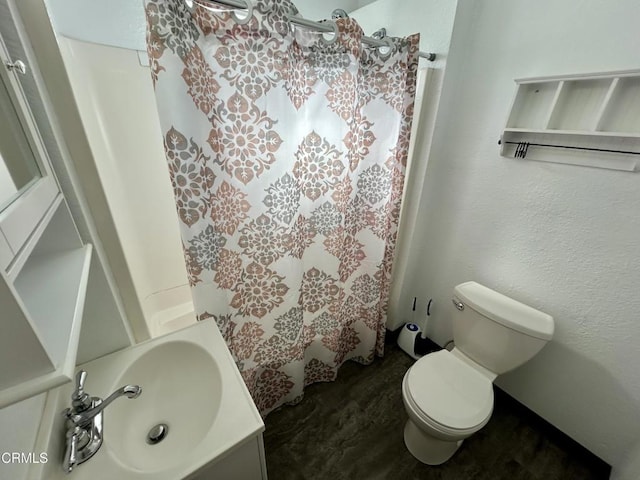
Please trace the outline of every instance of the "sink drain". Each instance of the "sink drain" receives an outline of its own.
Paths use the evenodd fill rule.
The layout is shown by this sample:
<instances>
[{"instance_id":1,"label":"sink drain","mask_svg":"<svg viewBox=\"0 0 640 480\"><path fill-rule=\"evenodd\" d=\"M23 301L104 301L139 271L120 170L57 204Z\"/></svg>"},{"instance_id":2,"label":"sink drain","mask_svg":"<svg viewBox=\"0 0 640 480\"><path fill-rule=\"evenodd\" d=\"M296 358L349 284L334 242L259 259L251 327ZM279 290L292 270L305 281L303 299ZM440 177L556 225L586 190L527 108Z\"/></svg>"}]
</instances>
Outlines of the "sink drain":
<instances>
[{"instance_id":1,"label":"sink drain","mask_svg":"<svg viewBox=\"0 0 640 480\"><path fill-rule=\"evenodd\" d=\"M168 424L161 423L156 425L150 429L147 435L146 442L151 445L159 444L167 435L169 430Z\"/></svg>"}]
</instances>

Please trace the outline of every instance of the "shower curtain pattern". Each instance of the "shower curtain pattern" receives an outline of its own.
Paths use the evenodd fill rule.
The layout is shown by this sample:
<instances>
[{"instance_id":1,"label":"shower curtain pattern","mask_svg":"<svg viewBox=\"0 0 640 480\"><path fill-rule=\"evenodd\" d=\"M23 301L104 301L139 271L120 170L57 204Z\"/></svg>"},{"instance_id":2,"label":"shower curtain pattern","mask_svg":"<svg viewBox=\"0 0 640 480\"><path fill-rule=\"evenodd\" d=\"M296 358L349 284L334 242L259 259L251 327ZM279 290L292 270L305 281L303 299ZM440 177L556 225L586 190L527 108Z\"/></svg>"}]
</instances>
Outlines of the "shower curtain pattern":
<instances>
[{"instance_id":1,"label":"shower curtain pattern","mask_svg":"<svg viewBox=\"0 0 640 480\"><path fill-rule=\"evenodd\" d=\"M369 364L376 353L382 355L391 271L408 150L417 66L418 35L394 40L388 58L361 43L362 30L353 19L338 19L336 41L326 42L319 34L297 31L293 37L285 14L292 8L288 0L258 0L251 17L239 23L229 11L212 12L196 5L191 12L182 0L147 0L145 6L148 23L147 43L168 165L180 222L187 271L199 320L214 317L262 414L282 404L299 400L304 386L312 382L334 380L338 368L347 358Z\"/></svg>"}]
</instances>

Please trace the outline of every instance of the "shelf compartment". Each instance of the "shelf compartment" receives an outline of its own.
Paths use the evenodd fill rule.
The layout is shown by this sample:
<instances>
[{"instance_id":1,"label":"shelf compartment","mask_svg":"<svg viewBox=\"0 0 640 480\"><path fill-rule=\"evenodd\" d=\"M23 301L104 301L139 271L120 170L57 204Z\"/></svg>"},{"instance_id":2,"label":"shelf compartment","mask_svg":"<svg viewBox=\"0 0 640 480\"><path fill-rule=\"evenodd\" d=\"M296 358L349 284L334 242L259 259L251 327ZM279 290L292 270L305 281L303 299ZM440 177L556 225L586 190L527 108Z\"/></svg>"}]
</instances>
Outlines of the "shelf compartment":
<instances>
[{"instance_id":1,"label":"shelf compartment","mask_svg":"<svg viewBox=\"0 0 640 480\"><path fill-rule=\"evenodd\" d=\"M6 282L3 276L0 280L0 305L2 305L2 314L0 318L2 327L2 335L0 335L0 381L0 389L11 387L34 377L45 375L54 370L53 363L43 344L41 336L24 317L24 306L17 295L12 283ZM6 405L0 401L0 408Z\"/></svg>"},{"instance_id":2,"label":"shelf compartment","mask_svg":"<svg viewBox=\"0 0 640 480\"><path fill-rule=\"evenodd\" d=\"M605 78L579 81L572 81L564 82L562 92L558 99L548 125L547 129L566 130L592 131L596 129L596 118L603 107L603 103L609 90L612 80Z\"/></svg>"},{"instance_id":3,"label":"shelf compartment","mask_svg":"<svg viewBox=\"0 0 640 480\"><path fill-rule=\"evenodd\" d=\"M509 119L507 123L507 127L512 128L524 127L537 128L541 129L547 126L549 118L556 94L561 82L541 82L539 83L530 83L521 85L517 92Z\"/></svg>"},{"instance_id":4,"label":"shelf compartment","mask_svg":"<svg viewBox=\"0 0 640 480\"><path fill-rule=\"evenodd\" d=\"M62 195L57 195L49 208L44 214L41 220L35 227L30 235L23 244L21 248L15 254L7 268L6 272L9 278L13 281L19 273L24 264L29 258L34 248L38 245L43 234L48 227L51 220L58 211L63 201Z\"/></svg>"},{"instance_id":5,"label":"shelf compartment","mask_svg":"<svg viewBox=\"0 0 640 480\"><path fill-rule=\"evenodd\" d=\"M63 384L72 380L74 372L91 257L92 248L89 244L73 250L53 253L29 259L16 280L15 286L32 329L36 332L50 358L52 366L51 371L34 375L31 379L0 390L0 408Z\"/></svg>"},{"instance_id":6,"label":"shelf compartment","mask_svg":"<svg viewBox=\"0 0 640 480\"><path fill-rule=\"evenodd\" d=\"M620 78L616 89L611 98L603 115L599 126L599 130L610 132L621 132L636 133L640 135L640 77L628 77L624 78Z\"/></svg>"},{"instance_id":7,"label":"shelf compartment","mask_svg":"<svg viewBox=\"0 0 640 480\"><path fill-rule=\"evenodd\" d=\"M49 211L59 195L57 184L51 176L39 179L23 194L13 202L0 213L0 229L12 251L17 253L28 240L32 233L42 221L47 211Z\"/></svg>"},{"instance_id":8,"label":"shelf compartment","mask_svg":"<svg viewBox=\"0 0 640 480\"><path fill-rule=\"evenodd\" d=\"M69 354L69 335L73 330L76 313L81 306L78 301L84 302L84 292L86 285L85 272L90 266L86 263L90 257L90 247L86 246L75 250L33 258L25 266L16 281L15 286L28 312L38 331L42 334L45 347L58 367Z\"/></svg>"}]
</instances>

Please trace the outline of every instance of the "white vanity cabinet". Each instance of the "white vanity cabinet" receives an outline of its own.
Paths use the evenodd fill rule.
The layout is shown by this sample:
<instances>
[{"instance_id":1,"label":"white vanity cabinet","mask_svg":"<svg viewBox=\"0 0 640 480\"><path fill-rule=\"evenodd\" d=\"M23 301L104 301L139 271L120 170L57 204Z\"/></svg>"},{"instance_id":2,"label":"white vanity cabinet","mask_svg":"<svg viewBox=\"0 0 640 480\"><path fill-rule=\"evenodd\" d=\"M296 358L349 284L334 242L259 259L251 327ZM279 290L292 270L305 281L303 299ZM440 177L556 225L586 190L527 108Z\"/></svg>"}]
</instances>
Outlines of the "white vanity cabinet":
<instances>
[{"instance_id":1,"label":"white vanity cabinet","mask_svg":"<svg viewBox=\"0 0 640 480\"><path fill-rule=\"evenodd\" d=\"M20 76L31 74L27 59L22 59L24 68L12 56L4 40L0 37L0 177L0 292L0 408L30 397L71 380L74 371L92 248L82 242L57 182L20 83ZM5 14L2 22L10 21Z\"/></svg>"},{"instance_id":2,"label":"white vanity cabinet","mask_svg":"<svg viewBox=\"0 0 640 480\"><path fill-rule=\"evenodd\" d=\"M208 480L223 479L246 480L267 480L267 473L262 434L261 433L242 444L229 454L217 461L213 462L184 480Z\"/></svg>"}]
</instances>

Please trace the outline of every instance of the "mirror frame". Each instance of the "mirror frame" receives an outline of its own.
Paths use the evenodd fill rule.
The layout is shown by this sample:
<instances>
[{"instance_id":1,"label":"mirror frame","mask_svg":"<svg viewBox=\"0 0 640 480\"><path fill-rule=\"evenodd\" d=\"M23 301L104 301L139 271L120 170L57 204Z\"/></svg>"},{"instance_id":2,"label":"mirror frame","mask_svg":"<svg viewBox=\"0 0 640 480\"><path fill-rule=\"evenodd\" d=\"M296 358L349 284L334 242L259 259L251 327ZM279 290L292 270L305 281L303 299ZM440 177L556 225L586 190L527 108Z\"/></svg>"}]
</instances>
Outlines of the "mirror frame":
<instances>
[{"instance_id":1,"label":"mirror frame","mask_svg":"<svg viewBox=\"0 0 640 480\"><path fill-rule=\"evenodd\" d=\"M29 242L30 237L53 204L60 191L57 181L51 167L48 156L26 97L19 80L19 72L9 70L6 63L18 59L12 57L4 38L0 37L0 75L6 87L19 119L22 128L33 153L41 175L33 180L23 189L22 193L0 212L0 267L9 274L17 264L16 260ZM30 75L29 66L31 58L28 52L24 51L12 53L28 65L26 75ZM14 19L2 18L0 22L10 22ZM23 42L11 42L12 46Z\"/></svg>"}]
</instances>

